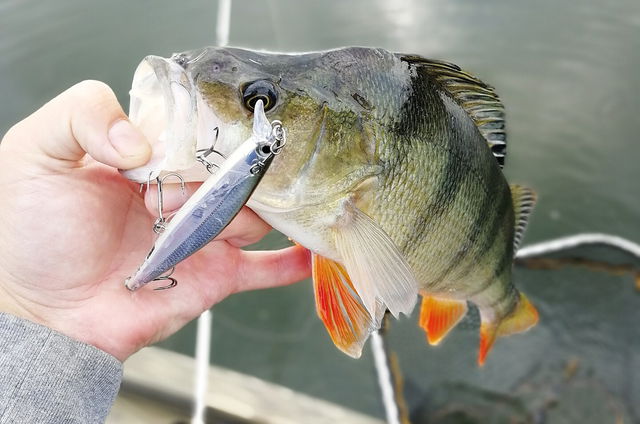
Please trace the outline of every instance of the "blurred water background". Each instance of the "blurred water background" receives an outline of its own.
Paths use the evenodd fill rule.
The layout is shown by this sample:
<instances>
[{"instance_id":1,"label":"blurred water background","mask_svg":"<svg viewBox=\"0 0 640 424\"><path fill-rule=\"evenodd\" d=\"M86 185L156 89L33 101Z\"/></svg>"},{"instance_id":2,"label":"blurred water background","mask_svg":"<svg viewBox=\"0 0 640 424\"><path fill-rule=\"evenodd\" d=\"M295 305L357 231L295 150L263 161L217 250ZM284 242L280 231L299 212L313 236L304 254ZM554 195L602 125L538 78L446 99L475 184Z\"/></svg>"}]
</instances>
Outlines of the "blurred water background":
<instances>
[{"instance_id":1,"label":"blurred water background","mask_svg":"<svg viewBox=\"0 0 640 424\"><path fill-rule=\"evenodd\" d=\"M534 2L523 0L332 0L233 0L229 45L290 52L325 49L348 45L375 46L452 61L495 86L506 106L509 141L505 172L510 180L535 187L540 199L523 244L580 232L610 232L640 242L640 118L640 3L636 0L539 0ZM488 422L616 423L640 421L640 295L630 274L615 275L573 267L547 271L516 268L515 281L541 311L541 323L527 334L499 340L483 369L475 367L478 341L477 317L472 313L439 348L428 347L414 317L391 323L390 342L404 372L405 393L416 424L430 416L432 422L447 422L444 417L484 415ZM126 106L132 74L138 62L147 54L166 55L214 43L217 3L213 0L166 1L0 0L0 133L68 86L86 78L108 82ZM212 362L382 417L371 355L367 348L361 360L352 360L335 349L315 314L311 284L303 283L291 287L236 295L214 308ZM193 355L195 326L191 324L161 346ZM616 251L591 248L577 253L622 264L632 260ZM288 244L283 236L272 232L257 248L280 247Z\"/></svg>"}]
</instances>

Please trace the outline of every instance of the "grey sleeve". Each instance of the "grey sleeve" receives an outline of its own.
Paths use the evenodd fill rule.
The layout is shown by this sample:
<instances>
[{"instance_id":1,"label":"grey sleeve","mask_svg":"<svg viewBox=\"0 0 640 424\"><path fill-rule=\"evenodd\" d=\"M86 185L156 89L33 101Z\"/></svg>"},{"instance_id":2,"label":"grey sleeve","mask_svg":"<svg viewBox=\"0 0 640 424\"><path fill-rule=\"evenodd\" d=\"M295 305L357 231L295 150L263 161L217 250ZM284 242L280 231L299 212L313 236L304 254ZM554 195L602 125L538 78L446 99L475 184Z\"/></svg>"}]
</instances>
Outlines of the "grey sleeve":
<instances>
[{"instance_id":1,"label":"grey sleeve","mask_svg":"<svg viewBox=\"0 0 640 424\"><path fill-rule=\"evenodd\" d=\"M116 358L97 348L72 339L43 326L0 312L0 424L12 423L103 423L118 392L122 375L122 365Z\"/></svg>"}]
</instances>

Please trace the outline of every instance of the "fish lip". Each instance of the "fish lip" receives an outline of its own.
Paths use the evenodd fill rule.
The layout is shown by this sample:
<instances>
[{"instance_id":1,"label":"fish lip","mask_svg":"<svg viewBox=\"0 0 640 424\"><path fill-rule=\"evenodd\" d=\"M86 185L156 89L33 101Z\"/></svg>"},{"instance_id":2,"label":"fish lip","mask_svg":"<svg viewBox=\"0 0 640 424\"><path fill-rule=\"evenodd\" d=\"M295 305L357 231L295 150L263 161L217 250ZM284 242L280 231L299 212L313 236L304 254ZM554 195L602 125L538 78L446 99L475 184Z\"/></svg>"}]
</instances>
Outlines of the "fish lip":
<instances>
[{"instance_id":1,"label":"fish lip","mask_svg":"<svg viewBox=\"0 0 640 424\"><path fill-rule=\"evenodd\" d=\"M184 68L171 59L151 55L144 58L135 70L130 96L129 120L143 132L152 146L152 157L146 165L130 170L120 171L126 178L138 182L145 182L154 179L164 172L171 172L192 167L195 156L195 137L197 121L197 105L193 83ZM192 148L180 149L179 153L172 146L187 146L192 144Z\"/></svg>"}]
</instances>

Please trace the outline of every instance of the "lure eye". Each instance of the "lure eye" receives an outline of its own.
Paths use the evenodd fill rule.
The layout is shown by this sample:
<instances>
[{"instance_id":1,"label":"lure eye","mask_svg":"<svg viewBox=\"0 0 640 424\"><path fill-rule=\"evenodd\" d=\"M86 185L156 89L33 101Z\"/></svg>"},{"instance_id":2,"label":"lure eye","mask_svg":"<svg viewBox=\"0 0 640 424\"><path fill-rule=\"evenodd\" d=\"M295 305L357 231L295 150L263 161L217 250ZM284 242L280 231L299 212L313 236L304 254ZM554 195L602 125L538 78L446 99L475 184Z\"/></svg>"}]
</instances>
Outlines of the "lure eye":
<instances>
[{"instance_id":1,"label":"lure eye","mask_svg":"<svg viewBox=\"0 0 640 424\"><path fill-rule=\"evenodd\" d=\"M274 107L277 101L277 92L273 83L266 80L259 80L248 84L244 88L242 93L244 105L247 109L253 112L256 104L258 100L262 100L265 112L268 111Z\"/></svg>"}]
</instances>

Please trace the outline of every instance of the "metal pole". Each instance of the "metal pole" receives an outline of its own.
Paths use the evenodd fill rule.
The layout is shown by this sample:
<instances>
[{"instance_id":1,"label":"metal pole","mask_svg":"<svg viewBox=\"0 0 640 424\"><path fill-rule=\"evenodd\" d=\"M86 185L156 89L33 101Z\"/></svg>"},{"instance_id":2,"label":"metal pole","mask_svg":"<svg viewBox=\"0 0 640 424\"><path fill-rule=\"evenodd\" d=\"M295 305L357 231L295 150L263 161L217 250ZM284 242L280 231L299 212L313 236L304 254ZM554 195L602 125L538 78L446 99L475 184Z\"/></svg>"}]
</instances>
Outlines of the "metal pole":
<instances>
[{"instance_id":1,"label":"metal pole","mask_svg":"<svg viewBox=\"0 0 640 424\"><path fill-rule=\"evenodd\" d=\"M374 362L379 385L381 392L382 400L385 410L386 420L388 424L401 424L400 417L400 412L397 401L393 376L387 352L386 342L384 338L384 321L380 330L374 331L371 335L371 346L374 358Z\"/></svg>"},{"instance_id":2,"label":"metal pole","mask_svg":"<svg viewBox=\"0 0 640 424\"><path fill-rule=\"evenodd\" d=\"M194 401L194 410L191 424L205 424L206 398L208 386L208 373L210 361L211 334L212 328L212 312L209 310L205 310L198 319L197 325L196 352L195 358L196 362L195 372ZM218 46L224 46L228 43L230 28L231 6L231 0L219 0L216 27L216 40Z\"/></svg>"},{"instance_id":3,"label":"metal pole","mask_svg":"<svg viewBox=\"0 0 640 424\"><path fill-rule=\"evenodd\" d=\"M194 398L195 403L193 416L190 424L205 424L206 398L208 382L208 374L210 357L211 335L211 328L212 314L210 310L207 310L198 318L196 344L196 358L195 375Z\"/></svg>"}]
</instances>

